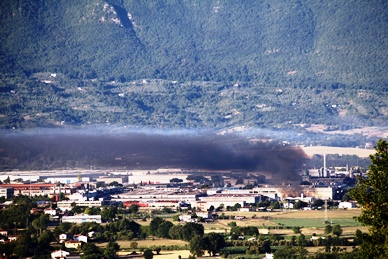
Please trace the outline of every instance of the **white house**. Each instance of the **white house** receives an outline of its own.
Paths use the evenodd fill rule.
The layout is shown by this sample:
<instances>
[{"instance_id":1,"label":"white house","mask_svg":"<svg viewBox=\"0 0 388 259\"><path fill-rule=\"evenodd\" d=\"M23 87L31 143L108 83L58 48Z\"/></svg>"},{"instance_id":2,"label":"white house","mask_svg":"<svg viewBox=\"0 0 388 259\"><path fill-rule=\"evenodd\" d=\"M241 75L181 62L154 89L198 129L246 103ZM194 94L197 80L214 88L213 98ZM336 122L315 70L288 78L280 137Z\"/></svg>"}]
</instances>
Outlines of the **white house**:
<instances>
[{"instance_id":1,"label":"white house","mask_svg":"<svg viewBox=\"0 0 388 259\"><path fill-rule=\"evenodd\" d=\"M77 234L73 236L73 240L79 241L82 242L87 243L87 241L88 237L84 235L80 234Z\"/></svg>"},{"instance_id":2,"label":"white house","mask_svg":"<svg viewBox=\"0 0 388 259\"><path fill-rule=\"evenodd\" d=\"M18 236L8 236L8 240L11 242L15 241L20 237Z\"/></svg>"},{"instance_id":3,"label":"white house","mask_svg":"<svg viewBox=\"0 0 388 259\"><path fill-rule=\"evenodd\" d=\"M60 243L62 243L68 239L68 235L66 234L60 234L59 237Z\"/></svg>"},{"instance_id":4,"label":"white house","mask_svg":"<svg viewBox=\"0 0 388 259\"><path fill-rule=\"evenodd\" d=\"M8 235L8 231L3 229L0 229L0 235L7 236Z\"/></svg>"},{"instance_id":5,"label":"white house","mask_svg":"<svg viewBox=\"0 0 388 259\"><path fill-rule=\"evenodd\" d=\"M238 209L238 211L243 212L248 212L252 210L250 207L242 207Z\"/></svg>"},{"instance_id":6,"label":"white house","mask_svg":"<svg viewBox=\"0 0 388 259\"><path fill-rule=\"evenodd\" d=\"M58 250L51 253L51 258L55 259L59 259L66 258L69 254L70 256L70 253L66 251L62 250Z\"/></svg>"},{"instance_id":7,"label":"white house","mask_svg":"<svg viewBox=\"0 0 388 259\"><path fill-rule=\"evenodd\" d=\"M56 211L55 209L50 209L48 208L44 210L44 213L50 215L55 216L57 212Z\"/></svg>"},{"instance_id":8,"label":"white house","mask_svg":"<svg viewBox=\"0 0 388 259\"><path fill-rule=\"evenodd\" d=\"M200 217L206 219L211 219L212 217L212 213L210 212L198 212L196 213L197 217Z\"/></svg>"},{"instance_id":9,"label":"white house","mask_svg":"<svg viewBox=\"0 0 388 259\"><path fill-rule=\"evenodd\" d=\"M348 209L355 208L355 203L353 202L341 202L338 204L338 208L341 209Z\"/></svg>"},{"instance_id":10,"label":"white house","mask_svg":"<svg viewBox=\"0 0 388 259\"><path fill-rule=\"evenodd\" d=\"M180 221L187 222L197 222L197 218L192 218L192 215L180 215L179 218Z\"/></svg>"},{"instance_id":11,"label":"white house","mask_svg":"<svg viewBox=\"0 0 388 259\"><path fill-rule=\"evenodd\" d=\"M65 247L68 248L78 249L78 247L81 247L82 243L79 241L74 240L70 240L65 242Z\"/></svg>"}]
</instances>

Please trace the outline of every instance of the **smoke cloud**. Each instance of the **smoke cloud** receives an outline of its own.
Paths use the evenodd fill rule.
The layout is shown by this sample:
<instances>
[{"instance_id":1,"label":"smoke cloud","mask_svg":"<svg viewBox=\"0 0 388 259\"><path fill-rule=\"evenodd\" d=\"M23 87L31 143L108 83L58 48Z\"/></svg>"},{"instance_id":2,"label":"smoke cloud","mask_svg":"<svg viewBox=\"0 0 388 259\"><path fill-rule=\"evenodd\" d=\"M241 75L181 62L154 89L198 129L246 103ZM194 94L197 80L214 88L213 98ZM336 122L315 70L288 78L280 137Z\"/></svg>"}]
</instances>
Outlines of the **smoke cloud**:
<instances>
[{"instance_id":1,"label":"smoke cloud","mask_svg":"<svg viewBox=\"0 0 388 259\"><path fill-rule=\"evenodd\" d=\"M159 131L150 129L146 131L140 130L115 130L101 128L103 129L65 130L53 130L0 134L0 164L2 170L17 169L57 169L81 167L86 168L92 167L108 168L117 167L129 169L152 169L168 167L172 168L218 170L237 170L270 172L279 176L293 177L293 169L300 168L307 157L302 150L295 147L284 146L271 142L250 141L247 137L236 134L219 134L213 131Z\"/></svg>"}]
</instances>

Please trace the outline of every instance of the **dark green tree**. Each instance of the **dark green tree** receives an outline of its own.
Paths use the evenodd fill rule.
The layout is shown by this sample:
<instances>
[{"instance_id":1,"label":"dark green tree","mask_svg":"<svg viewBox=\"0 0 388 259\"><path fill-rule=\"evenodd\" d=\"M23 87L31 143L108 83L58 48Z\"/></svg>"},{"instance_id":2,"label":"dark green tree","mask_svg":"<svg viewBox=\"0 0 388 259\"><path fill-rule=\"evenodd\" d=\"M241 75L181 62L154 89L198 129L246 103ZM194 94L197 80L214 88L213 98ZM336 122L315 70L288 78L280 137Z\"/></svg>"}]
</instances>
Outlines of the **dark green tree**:
<instances>
[{"instance_id":1,"label":"dark green tree","mask_svg":"<svg viewBox=\"0 0 388 259\"><path fill-rule=\"evenodd\" d=\"M300 200L299 200L296 202L295 203L293 208L296 209L300 209L308 206L308 205L307 203Z\"/></svg>"},{"instance_id":2,"label":"dark green tree","mask_svg":"<svg viewBox=\"0 0 388 259\"><path fill-rule=\"evenodd\" d=\"M148 249L145 249L143 253L143 257L146 259L151 259L153 258L153 254L152 250Z\"/></svg>"},{"instance_id":3,"label":"dark green tree","mask_svg":"<svg viewBox=\"0 0 388 259\"><path fill-rule=\"evenodd\" d=\"M197 235L201 237L204 235L204 227L202 224L194 223L188 222L190 223L186 223L181 229L180 236L181 234L181 239L188 241L190 241L192 237L196 236Z\"/></svg>"},{"instance_id":4,"label":"dark green tree","mask_svg":"<svg viewBox=\"0 0 388 259\"><path fill-rule=\"evenodd\" d=\"M11 180L10 182L10 177L9 176L4 180L4 184L10 184Z\"/></svg>"},{"instance_id":5,"label":"dark green tree","mask_svg":"<svg viewBox=\"0 0 388 259\"><path fill-rule=\"evenodd\" d=\"M203 237L201 242L203 250L209 251L208 252L210 256L212 256L221 251L221 249L225 247L226 243L225 242L224 236L218 233L211 232Z\"/></svg>"},{"instance_id":6,"label":"dark green tree","mask_svg":"<svg viewBox=\"0 0 388 259\"><path fill-rule=\"evenodd\" d=\"M375 147L376 152L374 155L370 155L371 163L366 177L360 177L356 186L350 190L350 195L353 200L356 200L362 209L361 215L356 219L364 225L369 226L369 232L356 237L361 240L361 252L368 258L385 258L388 253L388 224L388 143L384 140L379 140Z\"/></svg>"},{"instance_id":7,"label":"dark green tree","mask_svg":"<svg viewBox=\"0 0 388 259\"><path fill-rule=\"evenodd\" d=\"M25 257L31 254L32 247L31 247L33 244L30 235L26 234L24 234L16 240L16 243L13 249L13 253L18 257L20 258Z\"/></svg>"},{"instance_id":8,"label":"dark green tree","mask_svg":"<svg viewBox=\"0 0 388 259\"><path fill-rule=\"evenodd\" d=\"M295 259L304 258L307 256L308 252L305 248L301 247L290 246L288 247L280 248L276 250L274 254L274 258L279 259Z\"/></svg>"},{"instance_id":9,"label":"dark green tree","mask_svg":"<svg viewBox=\"0 0 388 259\"><path fill-rule=\"evenodd\" d=\"M156 217L152 219L149 226L149 230L151 235L157 235L158 233L158 229L161 223L165 220L159 217Z\"/></svg>"},{"instance_id":10,"label":"dark green tree","mask_svg":"<svg viewBox=\"0 0 388 259\"><path fill-rule=\"evenodd\" d=\"M294 226L292 229L294 233L294 234L298 234L301 233L301 227L297 226Z\"/></svg>"},{"instance_id":11,"label":"dark green tree","mask_svg":"<svg viewBox=\"0 0 388 259\"><path fill-rule=\"evenodd\" d=\"M117 242L109 241L107 245L104 250L103 255L104 253L104 258L108 259L112 259L116 258L116 253L119 251L120 247Z\"/></svg>"},{"instance_id":12,"label":"dark green tree","mask_svg":"<svg viewBox=\"0 0 388 259\"><path fill-rule=\"evenodd\" d=\"M49 216L46 214L41 214L39 217L39 218L33 220L32 223L33 227L38 230L40 235L45 228L46 230L48 219L49 221Z\"/></svg>"},{"instance_id":13,"label":"dark green tree","mask_svg":"<svg viewBox=\"0 0 388 259\"><path fill-rule=\"evenodd\" d=\"M190 253L195 256L202 256L203 254L203 240L201 236L195 235L190 241Z\"/></svg>"},{"instance_id":14,"label":"dark green tree","mask_svg":"<svg viewBox=\"0 0 388 259\"><path fill-rule=\"evenodd\" d=\"M307 242L304 234L300 234L300 235L297 240L297 243L299 247L303 247L306 246Z\"/></svg>"},{"instance_id":15,"label":"dark green tree","mask_svg":"<svg viewBox=\"0 0 388 259\"><path fill-rule=\"evenodd\" d=\"M166 238L170 238L169 231L170 229L173 225L173 223L169 221L163 221L159 226L157 232L157 236L159 237Z\"/></svg>"},{"instance_id":16,"label":"dark green tree","mask_svg":"<svg viewBox=\"0 0 388 259\"><path fill-rule=\"evenodd\" d=\"M332 231L333 227L330 225L326 225L325 228L324 232L325 234L329 234L333 232Z\"/></svg>"},{"instance_id":17,"label":"dark green tree","mask_svg":"<svg viewBox=\"0 0 388 259\"><path fill-rule=\"evenodd\" d=\"M47 255L47 251L50 251L50 243L54 240L54 236L52 232L47 230L45 230L38 238L38 248L37 250L41 253L46 253Z\"/></svg>"},{"instance_id":18,"label":"dark green tree","mask_svg":"<svg viewBox=\"0 0 388 259\"><path fill-rule=\"evenodd\" d=\"M170 238L175 239L182 239L181 236L181 230L183 226L179 225L175 225L170 228L169 233Z\"/></svg>"},{"instance_id":19,"label":"dark green tree","mask_svg":"<svg viewBox=\"0 0 388 259\"><path fill-rule=\"evenodd\" d=\"M332 233L337 236L337 237L341 235L343 231L342 227L340 225L336 224L337 225L334 225L332 229Z\"/></svg>"},{"instance_id":20,"label":"dark green tree","mask_svg":"<svg viewBox=\"0 0 388 259\"><path fill-rule=\"evenodd\" d=\"M160 247L156 247L156 249L155 247L153 251L155 251L157 255L159 255L162 249Z\"/></svg>"},{"instance_id":21,"label":"dark green tree","mask_svg":"<svg viewBox=\"0 0 388 259\"><path fill-rule=\"evenodd\" d=\"M101 258L103 254L100 249L101 248L97 247L94 243L90 243L90 242L82 245L82 252L81 259L101 259Z\"/></svg>"},{"instance_id":22,"label":"dark green tree","mask_svg":"<svg viewBox=\"0 0 388 259\"><path fill-rule=\"evenodd\" d=\"M127 209L131 212L129 213L137 213L139 209L139 205L135 204L131 204L129 208Z\"/></svg>"}]
</instances>

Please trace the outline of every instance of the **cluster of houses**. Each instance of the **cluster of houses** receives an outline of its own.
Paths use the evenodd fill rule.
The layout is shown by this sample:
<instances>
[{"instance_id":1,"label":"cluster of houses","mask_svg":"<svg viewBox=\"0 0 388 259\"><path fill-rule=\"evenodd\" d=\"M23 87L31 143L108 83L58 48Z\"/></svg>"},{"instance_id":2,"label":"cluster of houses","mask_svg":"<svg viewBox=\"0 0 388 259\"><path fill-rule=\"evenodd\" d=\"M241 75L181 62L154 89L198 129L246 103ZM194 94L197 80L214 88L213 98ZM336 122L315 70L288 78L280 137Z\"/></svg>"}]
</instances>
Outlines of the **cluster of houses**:
<instances>
[{"instance_id":1,"label":"cluster of houses","mask_svg":"<svg viewBox=\"0 0 388 259\"><path fill-rule=\"evenodd\" d=\"M9 235L7 230L1 229L0 230L0 243L4 243L5 241L5 237L8 241L12 242L17 240L18 236L14 235Z\"/></svg>"}]
</instances>

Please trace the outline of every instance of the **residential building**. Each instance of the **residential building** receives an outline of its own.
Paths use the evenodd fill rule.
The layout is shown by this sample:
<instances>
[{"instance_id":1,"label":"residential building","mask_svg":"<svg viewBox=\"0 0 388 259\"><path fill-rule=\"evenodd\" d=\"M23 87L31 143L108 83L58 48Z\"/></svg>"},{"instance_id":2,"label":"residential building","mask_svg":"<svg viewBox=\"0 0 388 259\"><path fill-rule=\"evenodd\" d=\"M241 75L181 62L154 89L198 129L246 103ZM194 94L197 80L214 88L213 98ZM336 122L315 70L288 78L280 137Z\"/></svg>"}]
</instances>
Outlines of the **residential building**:
<instances>
[{"instance_id":1,"label":"residential building","mask_svg":"<svg viewBox=\"0 0 388 259\"><path fill-rule=\"evenodd\" d=\"M351 209L356 207L356 203L354 202L339 202L338 207L340 209Z\"/></svg>"},{"instance_id":2,"label":"residential building","mask_svg":"<svg viewBox=\"0 0 388 259\"><path fill-rule=\"evenodd\" d=\"M55 209L48 208L44 210L44 213L50 215L55 216L57 213Z\"/></svg>"},{"instance_id":3,"label":"residential building","mask_svg":"<svg viewBox=\"0 0 388 259\"><path fill-rule=\"evenodd\" d=\"M70 256L70 253L66 251L62 250L57 250L51 253L51 258L54 259L65 259L69 254Z\"/></svg>"},{"instance_id":4,"label":"residential building","mask_svg":"<svg viewBox=\"0 0 388 259\"><path fill-rule=\"evenodd\" d=\"M62 234L60 234L59 237L60 243L62 243L69 239L68 235L64 233Z\"/></svg>"},{"instance_id":5,"label":"residential building","mask_svg":"<svg viewBox=\"0 0 388 259\"><path fill-rule=\"evenodd\" d=\"M77 234L73 236L73 240L80 241L86 243L87 243L88 239L88 237L84 235L80 234Z\"/></svg>"},{"instance_id":6,"label":"residential building","mask_svg":"<svg viewBox=\"0 0 388 259\"><path fill-rule=\"evenodd\" d=\"M0 235L5 236L9 235L8 234L8 231L3 229L0 229Z\"/></svg>"},{"instance_id":7,"label":"residential building","mask_svg":"<svg viewBox=\"0 0 388 259\"><path fill-rule=\"evenodd\" d=\"M65 247L67 248L78 249L78 247L81 247L82 243L79 241L74 240L70 240L65 242Z\"/></svg>"}]
</instances>

